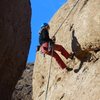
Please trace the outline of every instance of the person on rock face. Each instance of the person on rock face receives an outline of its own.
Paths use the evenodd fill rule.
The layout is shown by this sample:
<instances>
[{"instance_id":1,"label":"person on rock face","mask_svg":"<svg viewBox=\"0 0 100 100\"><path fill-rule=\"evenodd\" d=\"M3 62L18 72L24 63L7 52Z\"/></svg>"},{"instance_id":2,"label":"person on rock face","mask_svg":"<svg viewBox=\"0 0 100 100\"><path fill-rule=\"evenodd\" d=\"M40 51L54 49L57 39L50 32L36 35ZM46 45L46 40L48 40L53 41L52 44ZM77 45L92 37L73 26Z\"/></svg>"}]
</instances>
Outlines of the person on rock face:
<instances>
[{"instance_id":1,"label":"person on rock face","mask_svg":"<svg viewBox=\"0 0 100 100\"><path fill-rule=\"evenodd\" d=\"M72 58L73 54L72 56L72 52L70 55L64 48L64 47L61 46L63 45L55 44L55 36L53 36L50 40L49 35L49 31L50 27L49 24L45 23L43 23L43 26L42 24L41 29L39 33L39 37L40 49L43 54L46 54L51 56L54 57L57 62L62 69L67 69L67 71L71 71L74 69L72 68L67 67L65 63L64 63L60 57L55 51L57 51L61 52L61 53L66 59L71 58Z\"/></svg>"}]
</instances>

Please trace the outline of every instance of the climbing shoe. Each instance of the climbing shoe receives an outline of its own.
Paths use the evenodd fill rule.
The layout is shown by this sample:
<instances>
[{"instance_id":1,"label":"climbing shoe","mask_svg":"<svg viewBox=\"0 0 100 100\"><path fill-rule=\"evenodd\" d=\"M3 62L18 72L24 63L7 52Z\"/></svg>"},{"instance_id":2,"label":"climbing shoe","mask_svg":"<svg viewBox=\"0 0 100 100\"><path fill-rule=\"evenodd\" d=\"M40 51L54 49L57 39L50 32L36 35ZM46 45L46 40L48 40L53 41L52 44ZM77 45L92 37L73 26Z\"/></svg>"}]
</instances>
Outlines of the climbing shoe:
<instances>
[{"instance_id":1,"label":"climbing shoe","mask_svg":"<svg viewBox=\"0 0 100 100\"><path fill-rule=\"evenodd\" d=\"M72 59L74 58L75 54L76 53L70 53L70 54L69 58Z\"/></svg>"},{"instance_id":2,"label":"climbing shoe","mask_svg":"<svg viewBox=\"0 0 100 100\"><path fill-rule=\"evenodd\" d=\"M72 71L74 69L72 68L67 67L66 70L68 71Z\"/></svg>"},{"instance_id":3,"label":"climbing shoe","mask_svg":"<svg viewBox=\"0 0 100 100\"><path fill-rule=\"evenodd\" d=\"M79 72L79 69L75 69L74 72L77 73Z\"/></svg>"}]
</instances>

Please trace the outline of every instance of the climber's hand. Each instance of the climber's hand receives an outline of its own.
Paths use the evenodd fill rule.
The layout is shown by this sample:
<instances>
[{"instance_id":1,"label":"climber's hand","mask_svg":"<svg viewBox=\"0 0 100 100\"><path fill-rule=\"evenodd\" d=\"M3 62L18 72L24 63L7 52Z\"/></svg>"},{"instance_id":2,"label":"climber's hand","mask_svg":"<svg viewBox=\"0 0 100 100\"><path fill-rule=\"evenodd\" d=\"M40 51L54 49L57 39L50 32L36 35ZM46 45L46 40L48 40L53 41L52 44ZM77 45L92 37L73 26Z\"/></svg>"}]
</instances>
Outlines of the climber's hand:
<instances>
[{"instance_id":1,"label":"climber's hand","mask_svg":"<svg viewBox=\"0 0 100 100\"><path fill-rule=\"evenodd\" d=\"M36 51L39 51L40 50L40 46L38 44Z\"/></svg>"},{"instance_id":2,"label":"climber's hand","mask_svg":"<svg viewBox=\"0 0 100 100\"><path fill-rule=\"evenodd\" d=\"M52 42L53 40L55 43L56 39L54 35L52 38Z\"/></svg>"}]
</instances>

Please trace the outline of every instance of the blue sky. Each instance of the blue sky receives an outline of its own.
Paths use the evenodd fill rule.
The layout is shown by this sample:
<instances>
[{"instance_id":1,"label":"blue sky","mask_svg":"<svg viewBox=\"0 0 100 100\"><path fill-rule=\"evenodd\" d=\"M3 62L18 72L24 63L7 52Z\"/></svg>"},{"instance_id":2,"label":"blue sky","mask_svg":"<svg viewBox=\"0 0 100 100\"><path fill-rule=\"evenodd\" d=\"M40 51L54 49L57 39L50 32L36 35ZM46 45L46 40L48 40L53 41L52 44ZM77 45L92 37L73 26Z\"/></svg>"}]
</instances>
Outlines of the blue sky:
<instances>
[{"instance_id":1,"label":"blue sky","mask_svg":"<svg viewBox=\"0 0 100 100\"><path fill-rule=\"evenodd\" d=\"M32 13L31 24L31 30L32 34L31 37L32 35L31 40L31 44L29 53L27 62L30 63L34 62L35 60L36 52L36 48L39 43L38 42L38 35L39 37L38 33L40 29L41 24L45 22L46 22L48 23L56 12L67 0L31 0Z\"/></svg>"}]
</instances>

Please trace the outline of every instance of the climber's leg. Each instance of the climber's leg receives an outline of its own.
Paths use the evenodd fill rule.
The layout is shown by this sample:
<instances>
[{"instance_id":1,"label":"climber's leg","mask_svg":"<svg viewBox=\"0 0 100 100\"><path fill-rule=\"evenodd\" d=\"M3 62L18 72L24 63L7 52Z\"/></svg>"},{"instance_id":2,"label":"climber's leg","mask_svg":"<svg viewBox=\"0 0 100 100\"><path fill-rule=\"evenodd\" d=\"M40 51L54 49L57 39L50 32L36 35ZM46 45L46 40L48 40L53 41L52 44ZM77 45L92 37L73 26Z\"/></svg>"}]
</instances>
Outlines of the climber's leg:
<instances>
[{"instance_id":1,"label":"climber's leg","mask_svg":"<svg viewBox=\"0 0 100 100\"><path fill-rule=\"evenodd\" d=\"M66 65L62 60L59 55L55 52L53 48L52 47L53 51L53 53L52 55L52 51L49 51L48 53L48 43L44 43L41 47L41 51L45 54L49 55L55 58L55 59L59 65L62 69L66 68L68 71L72 71L73 69L66 66Z\"/></svg>"},{"instance_id":2,"label":"climber's leg","mask_svg":"<svg viewBox=\"0 0 100 100\"><path fill-rule=\"evenodd\" d=\"M61 53L66 59L69 58L70 54L66 51L62 45L54 44L54 50L56 50L60 52L61 52Z\"/></svg>"},{"instance_id":3,"label":"climber's leg","mask_svg":"<svg viewBox=\"0 0 100 100\"><path fill-rule=\"evenodd\" d=\"M53 52L53 56L51 52L45 53L47 54L54 57L55 59L62 69L66 68L67 66L66 65L62 60L58 54L54 51Z\"/></svg>"}]
</instances>

